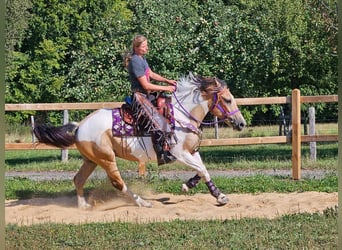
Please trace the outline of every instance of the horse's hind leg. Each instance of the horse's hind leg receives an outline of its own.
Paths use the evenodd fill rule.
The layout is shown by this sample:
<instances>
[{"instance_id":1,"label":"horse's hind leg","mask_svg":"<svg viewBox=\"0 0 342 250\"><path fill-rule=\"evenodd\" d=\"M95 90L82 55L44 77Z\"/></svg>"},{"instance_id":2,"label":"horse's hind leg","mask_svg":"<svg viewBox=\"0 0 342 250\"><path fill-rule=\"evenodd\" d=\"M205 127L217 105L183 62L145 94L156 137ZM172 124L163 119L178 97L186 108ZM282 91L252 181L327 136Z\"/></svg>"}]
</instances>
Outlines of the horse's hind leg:
<instances>
[{"instance_id":1,"label":"horse's hind leg","mask_svg":"<svg viewBox=\"0 0 342 250\"><path fill-rule=\"evenodd\" d=\"M86 200L84 196L84 190L83 188L86 181L91 174L93 172L97 165L93 162L85 158L84 157L84 161L81 167L77 173L74 178L74 184L76 188L78 204L78 207L82 209L87 209L91 207L91 205L90 204L86 202Z\"/></svg>"},{"instance_id":2,"label":"horse's hind leg","mask_svg":"<svg viewBox=\"0 0 342 250\"><path fill-rule=\"evenodd\" d=\"M129 190L122 178L118 168L117 167L116 159L114 152L110 149L112 148L105 148L105 147L100 150L102 151L97 151L97 154L99 158L97 162L106 172L110 180L112 185L117 189L121 191L129 197L137 206L142 207L150 207L153 205L152 204L142 199L141 197Z\"/></svg>"},{"instance_id":3,"label":"horse's hind leg","mask_svg":"<svg viewBox=\"0 0 342 250\"><path fill-rule=\"evenodd\" d=\"M152 207L152 204L144 200L139 196L131 191L126 185L122 178L120 173L117 167L114 155L114 160L109 163L108 160L106 165L102 165L102 166L106 171L109 178L113 186L117 189L121 191L129 197L137 206L142 207Z\"/></svg>"}]
</instances>

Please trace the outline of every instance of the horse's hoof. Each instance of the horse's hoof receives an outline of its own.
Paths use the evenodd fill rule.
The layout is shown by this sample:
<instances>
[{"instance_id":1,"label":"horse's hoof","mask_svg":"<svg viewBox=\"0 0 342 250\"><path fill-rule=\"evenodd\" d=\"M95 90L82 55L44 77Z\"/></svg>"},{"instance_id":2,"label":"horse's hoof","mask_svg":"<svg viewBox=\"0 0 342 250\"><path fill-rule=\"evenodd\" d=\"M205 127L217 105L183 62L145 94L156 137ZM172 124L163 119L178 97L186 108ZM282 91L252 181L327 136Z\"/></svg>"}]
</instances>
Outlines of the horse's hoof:
<instances>
[{"instance_id":1,"label":"horse's hoof","mask_svg":"<svg viewBox=\"0 0 342 250\"><path fill-rule=\"evenodd\" d=\"M144 207L151 208L153 207L152 203L148 202L145 202Z\"/></svg>"},{"instance_id":2,"label":"horse's hoof","mask_svg":"<svg viewBox=\"0 0 342 250\"><path fill-rule=\"evenodd\" d=\"M85 203L81 205L78 205L78 208L82 210L88 210L92 209L92 206L90 204L86 203Z\"/></svg>"},{"instance_id":3,"label":"horse's hoof","mask_svg":"<svg viewBox=\"0 0 342 250\"><path fill-rule=\"evenodd\" d=\"M223 205L227 204L229 200L227 196L226 195L221 193L217 198L217 202L221 205Z\"/></svg>"},{"instance_id":4,"label":"horse's hoof","mask_svg":"<svg viewBox=\"0 0 342 250\"><path fill-rule=\"evenodd\" d=\"M135 202L136 202L136 204L140 207L145 207L149 208L153 207L152 203L148 202L143 199L139 197L138 197Z\"/></svg>"},{"instance_id":5,"label":"horse's hoof","mask_svg":"<svg viewBox=\"0 0 342 250\"><path fill-rule=\"evenodd\" d=\"M182 192L188 192L189 190L189 189L187 185L183 183L182 186L182 190L181 188Z\"/></svg>"},{"instance_id":6,"label":"horse's hoof","mask_svg":"<svg viewBox=\"0 0 342 250\"><path fill-rule=\"evenodd\" d=\"M152 208L153 207L152 203L142 200L142 202L140 202L139 206L142 207Z\"/></svg>"}]
</instances>

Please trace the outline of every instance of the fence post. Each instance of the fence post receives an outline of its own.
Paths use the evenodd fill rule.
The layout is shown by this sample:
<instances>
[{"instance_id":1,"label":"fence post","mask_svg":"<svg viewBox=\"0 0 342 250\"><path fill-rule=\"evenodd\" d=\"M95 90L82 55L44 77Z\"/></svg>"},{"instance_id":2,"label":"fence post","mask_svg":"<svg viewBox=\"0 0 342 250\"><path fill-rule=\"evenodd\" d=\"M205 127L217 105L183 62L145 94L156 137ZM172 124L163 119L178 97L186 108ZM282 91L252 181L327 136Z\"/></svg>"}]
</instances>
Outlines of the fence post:
<instances>
[{"instance_id":1,"label":"fence post","mask_svg":"<svg viewBox=\"0 0 342 250\"><path fill-rule=\"evenodd\" d=\"M310 107L309 110L309 135L315 135L315 109L314 107ZM317 150L316 147L316 142L314 141L315 142L310 142L310 159L314 161L316 161Z\"/></svg>"},{"instance_id":2,"label":"fence post","mask_svg":"<svg viewBox=\"0 0 342 250\"><path fill-rule=\"evenodd\" d=\"M35 126L34 116L32 114L31 116L31 121L32 135L31 134L32 138L32 143L35 143L35 136L33 131Z\"/></svg>"},{"instance_id":3,"label":"fence post","mask_svg":"<svg viewBox=\"0 0 342 250\"><path fill-rule=\"evenodd\" d=\"M62 149L61 152L61 161L64 162L68 161L68 149ZM69 121L69 115L68 110L64 110L63 113L63 123L64 125L68 123Z\"/></svg>"},{"instance_id":4,"label":"fence post","mask_svg":"<svg viewBox=\"0 0 342 250\"><path fill-rule=\"evenodd\" d=\"M218 119L217 116L214 116L214 122L215 126L214 124L215 132L215 139L219 139L218 122L217 123Z\"/></svg>"},{"instance_id":5,"label":"fence post","mask_svg":"<svg viewBox=\"0 0 342 250\"><path fill-rule=\"evenodd\" d=\"M301 108L300 94L300 90L296 89L295 88L292 92L292 173L293 179L298 180L300 179L301 175L301 113L300 106Z\"/></svg>"}]
</instances>

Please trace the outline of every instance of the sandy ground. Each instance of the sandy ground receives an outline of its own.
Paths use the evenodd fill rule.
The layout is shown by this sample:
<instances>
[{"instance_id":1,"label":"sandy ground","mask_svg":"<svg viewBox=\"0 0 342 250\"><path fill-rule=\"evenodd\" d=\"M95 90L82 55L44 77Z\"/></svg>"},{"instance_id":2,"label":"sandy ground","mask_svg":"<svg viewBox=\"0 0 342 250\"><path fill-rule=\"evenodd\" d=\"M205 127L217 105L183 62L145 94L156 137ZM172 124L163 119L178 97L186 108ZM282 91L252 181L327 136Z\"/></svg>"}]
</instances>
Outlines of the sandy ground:
<instances>
[{"instance_id":1,"label":"sandy ground","mask_svg":"<svg viewBox=\"0 0 342 250\"><path fill-rule=\"evenodd\" d=\"M7 200L5 203L5 219L7 223L22 225L27 225L50 222L55 223L72 223L74 224L96 222L111 222L116 221L140 223L170 221L175 219L188 220L193 219L200 220L221 219L237 219L249 217L274 218L286 214L309 212L310 213L321 212L327 208L334 207L338 204L338 193L332 193L309 192L284 194L278 193L246 194L229 194L229 204L222 206L218 206L215 199L209 194L183 195L161 194L144 193L142 197L152 202L153 208L140 208L135 206L128 200L124 197L115 193L108 194L107 191L96 190L88 196L89 201L94 205L93 209L85 211L77 208L76 197L41 198L37 198L26 200Z\"/></svg>"}]
</instances>

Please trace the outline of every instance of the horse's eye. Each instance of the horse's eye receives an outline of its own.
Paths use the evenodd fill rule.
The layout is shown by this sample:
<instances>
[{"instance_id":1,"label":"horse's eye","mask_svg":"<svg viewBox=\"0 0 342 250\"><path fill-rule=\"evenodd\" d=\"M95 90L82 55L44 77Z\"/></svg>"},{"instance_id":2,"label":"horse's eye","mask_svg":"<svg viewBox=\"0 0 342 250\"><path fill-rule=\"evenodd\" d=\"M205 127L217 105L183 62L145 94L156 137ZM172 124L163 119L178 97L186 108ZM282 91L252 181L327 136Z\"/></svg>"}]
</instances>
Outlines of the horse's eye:
<instances>
[{"instance_id":1,"label":"horse's eye","mask_svg":"<svg viewBox=\"0 0 342 250\"><path fill-rule=\"evenodd\" d=\"M231 104L232 100L227 98L223 98L225 97L221 98L228 104Z\"/></svg>"}]
</instances>

